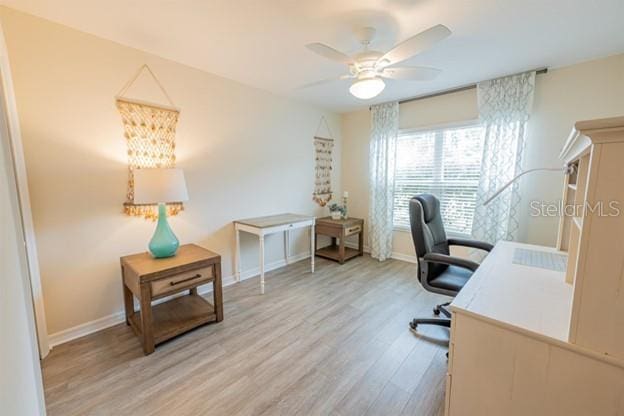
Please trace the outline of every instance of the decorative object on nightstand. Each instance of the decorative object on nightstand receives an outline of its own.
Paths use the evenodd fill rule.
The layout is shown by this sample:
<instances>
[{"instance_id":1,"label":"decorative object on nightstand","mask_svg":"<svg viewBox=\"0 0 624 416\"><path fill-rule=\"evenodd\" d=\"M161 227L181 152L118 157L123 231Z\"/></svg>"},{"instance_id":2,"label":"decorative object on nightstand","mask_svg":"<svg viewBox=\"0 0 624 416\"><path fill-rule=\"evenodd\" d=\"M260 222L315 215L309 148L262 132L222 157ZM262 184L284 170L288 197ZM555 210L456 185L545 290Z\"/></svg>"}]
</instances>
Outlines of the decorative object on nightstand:
<instances>
[{"instance_id":1,"label":"decorative object on nightstand","mask_svg":"<svg viewBox=\"0 0 624 416\"><path fill-rule=\"evenodd\" d=\"M147 253L143 253L121 257L121 266L126 322L142 340L144 353L148 355L154 351L155 345L206 323L223 321L223 313L221 270L221 260L220 255L193 244L182 245L176 257L156 259ZM208 283L213 283L213 305L197 294L197 287ZM152 306L152 301L178 293L186 290L190 291L188 295L179 296L165 302ZM135 312L133 294L139 300L140 310Z\"/></svg>"},{"instance_id":2,"label":"decorative object on nightstand","mask_svg":"<svg viewBox=\"0 0 624 416\"><path fill-rule=\"evenodd\" d=\"M315 248L318 240L318 235L325 235L331 237L332 243L326 247L315 249L315 255L337 261L342 264L347 260L357 256L363 256L363 230L364 220L356 218L334 219L331 217L325 217L317 219L315 233ZM346 237L358 234L358 248L354 249L346 246ZM337 245L337 238L339 241Z\"/></svg>"},{"instance_id":3,"label":"decorative object on nightstand","mask_svg":"<svg viewBox=\"0 0 624 416\"><path fill-rule=\"evenodd\" d=\"M348 218L347 203L348 205L348 192L345 191L343 194L343 205L336 204L338 203L333 203L328 206L330 213L330 215L333 220L346 219Z\"/></svg>"},{"instance_id":4,"label":"decorative object on nightstand","mask_svg":"<svg viewBox=\"0 0 624 416\"><path fill-rule=\"evenodd\" d=\"M343 219L344 217L344 211L345 213L344 207L336 203L331 203L333 204L330 204L328 208L329 208L331 218L335 220Z\"/></svg>"},{"instance_id":5,"label":"decorative object on nightstand","mask_svg":"<svg viewBox=\"0 0 624 416\"><path fill-rule=\"evenodd\" d=\"M179 242L169 225L167 219L166 203L170 202L175 203L183 202L189 200L183 173L181 169L171 168L164 168L162 169L138 169L134 170L134 202L137 204L158 204L158 224L153 236L149 244L149 251L156 258L162 258L174 256L179 246Z\"/></svg>"}]
</instances>

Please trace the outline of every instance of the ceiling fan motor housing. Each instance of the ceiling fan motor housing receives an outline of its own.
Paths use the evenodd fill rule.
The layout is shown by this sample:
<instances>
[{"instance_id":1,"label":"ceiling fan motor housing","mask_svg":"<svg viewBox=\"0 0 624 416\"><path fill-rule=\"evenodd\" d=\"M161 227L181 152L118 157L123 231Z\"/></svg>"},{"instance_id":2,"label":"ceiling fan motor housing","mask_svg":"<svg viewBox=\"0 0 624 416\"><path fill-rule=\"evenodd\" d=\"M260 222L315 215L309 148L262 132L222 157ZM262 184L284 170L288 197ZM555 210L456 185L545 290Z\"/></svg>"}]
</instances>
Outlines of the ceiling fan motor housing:
<instances>
[{"instance_id":1,"label":"ceiling fan motor housing","mask_svg":"<svg viewBox=\"0 0 624 416\"><path fill-rule=\"evenodd\" d=\"M352 66L352 72L356 75L362 72L369 71L374 71L377 65L376 65L379 59L383 54L377 51L368 51L368 50L358 54L354 56L354 64L350 66Z\"/></svg>"},{"instance_id":2,"label":"ceiling fan motor housing","mask_svg":"<svg viewBox=\"0 0 624 416\"><path fill-rule=\"evenodd\" d=\"M375 78L377 75L378 77L378 72L374 69L361 69L357 74L357 79L359 80Z\"/></svg>"}]
</instances>

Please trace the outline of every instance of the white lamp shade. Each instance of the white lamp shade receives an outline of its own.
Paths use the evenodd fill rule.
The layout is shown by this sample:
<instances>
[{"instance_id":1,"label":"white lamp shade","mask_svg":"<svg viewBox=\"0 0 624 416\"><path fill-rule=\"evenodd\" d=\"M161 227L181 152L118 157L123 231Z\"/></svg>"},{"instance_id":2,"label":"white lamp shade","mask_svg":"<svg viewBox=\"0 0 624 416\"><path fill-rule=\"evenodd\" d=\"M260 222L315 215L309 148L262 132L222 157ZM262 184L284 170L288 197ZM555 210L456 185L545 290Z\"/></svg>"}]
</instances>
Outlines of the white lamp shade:
<instances>
[{"instance_id":1,"label":"white lamp shade","mask_svg":"<svg viewBox=\"0 0 624 416\"><path fill-rule=\"evenodd\" d=\"M370 99L377 96L383 91L385 87L385 83L382 79L377 77L371 78L357 79L350 87L349 90L351 94L357 98L365 100Z\"/></svg>"},{"instance_id":2,"label":"white lamp shade","mask_svg":"<svg viewBox=\"0 0 624 416\"><path fill-rule=\"evenodd\" d=\"M136 169L133 171L134 181L134 204L148 204L188 201L188 194L182 169L172 168L153 168L151 169Z\"/></svg>"}]
</instances>

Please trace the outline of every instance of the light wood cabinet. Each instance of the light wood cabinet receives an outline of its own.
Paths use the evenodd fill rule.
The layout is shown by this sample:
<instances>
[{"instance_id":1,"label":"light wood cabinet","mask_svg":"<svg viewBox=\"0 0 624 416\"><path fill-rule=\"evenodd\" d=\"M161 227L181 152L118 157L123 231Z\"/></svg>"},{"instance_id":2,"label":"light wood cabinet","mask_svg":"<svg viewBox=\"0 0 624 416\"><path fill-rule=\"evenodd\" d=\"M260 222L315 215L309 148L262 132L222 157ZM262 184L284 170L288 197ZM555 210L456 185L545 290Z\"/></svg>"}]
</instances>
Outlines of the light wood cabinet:
<instances>
[{"instance_id":1,"label":"light wood cabinet","mask_svg":"<svg viewBox=\"0 0 624 416\"><path fill-rule=\"evenodd\" d=\"M560 155L564 163L573 168L563 181L563 204L556 249L509 242L499 242L451 304L452 320L445 410L447 416L517 415L549 416L624 415L624 117L577 122ZM540 251L554 256L566 251L568 256L566 271L558 271L519 264L515 259L517 249Z\"/></svg>"},{"instance_id":2,"label":"light wood cabinet","mask_svg":"<svg viewBox=\"0 0 624 416\"><path fill-rule=\"evenodd\" d=\"M624 117L577 122L560 155L561 159L574 169L574 173L566 176L563 199L568 215L562 216L559 229L558 248L567 251L569 256L565 281L573 285L573 298L569 332L569 342L624 361Z\"/></svg>"}]
</instances>

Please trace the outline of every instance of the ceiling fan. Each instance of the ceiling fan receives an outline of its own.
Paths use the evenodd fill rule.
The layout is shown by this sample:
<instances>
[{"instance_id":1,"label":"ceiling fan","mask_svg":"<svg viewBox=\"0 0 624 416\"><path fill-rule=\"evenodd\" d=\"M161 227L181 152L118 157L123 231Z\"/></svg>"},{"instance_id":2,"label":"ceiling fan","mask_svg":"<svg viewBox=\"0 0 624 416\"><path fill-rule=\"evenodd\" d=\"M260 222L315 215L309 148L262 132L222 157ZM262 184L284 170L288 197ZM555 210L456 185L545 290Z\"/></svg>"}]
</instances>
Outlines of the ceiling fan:
<instances>
[{"instance_id":1,"label":"ceiling fan","mask_svg":"<svg viewBox=\"0 0 624 416\"><path fill-rule=\"evenodd\" d=\"M451 32L446 26L438 24L407 39L385 53L369 49L369 46L375 35L376 31L373 27L365 27L355 31L355 35L363 46L363 51L351 57L331 47L321 43L312 43L305 45L309 50L328 59L348 65L349 73L347 74L307 84L300 88L306 88L338 80L354 80L349 89L350 93L359 99L370 99L380 94L386 86L383 79L410 80L431 80L439 74L442 70L426 67L395 67L394 65L406 60L423 51L449 36Z\"/></svg>"}]
</instances>

